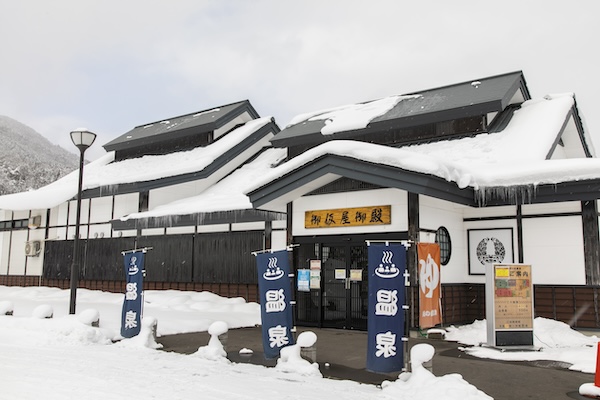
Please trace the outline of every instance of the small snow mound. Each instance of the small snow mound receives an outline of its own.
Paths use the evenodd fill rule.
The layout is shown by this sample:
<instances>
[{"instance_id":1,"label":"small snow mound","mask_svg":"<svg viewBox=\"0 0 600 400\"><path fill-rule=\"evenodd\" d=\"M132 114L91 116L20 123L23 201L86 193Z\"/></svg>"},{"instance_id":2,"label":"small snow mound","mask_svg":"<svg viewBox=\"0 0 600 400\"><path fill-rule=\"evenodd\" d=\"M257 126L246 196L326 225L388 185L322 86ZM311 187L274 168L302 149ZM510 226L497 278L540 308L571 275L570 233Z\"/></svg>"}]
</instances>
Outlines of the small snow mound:
<instances>
[{"instance_id":1,"label":"small snow mound","mask_svg":"<svg viewBox=\"0 0 600 400\"><path fill-rule=\"evenodd\" d=\"M382 388L385 394L398 400L405 400L417 398L442 398L446 400L491 400L492 398L464 380L460 374L452 374L436 377L421 364L432 359L435 352L434 347L428 344L416 344L410 351L412 372L410 373L402 373L395 382L383 381Z\"/></svg>"},{"instance_id":2,"label":"small snow mound","mask_svg":"<svg viewBox=\"0 0 600 400\"><path fill-rule=\"evenodd\" d=\"M93 326L94 323L98 323L100 318L99 311L95 309L87 309L77 315L78 320L83 324L90 326Z\"/></svg>"},{"instance_id":3,"label":"small snow mound","mask_svg":"<svg viewBox=\"0 0 600 400\"><path fill-rule=\"evenodd\" d=\"M14 303L11 301L6 300L4 301L0 301L0 315L4 315L11 314L14 310Z\"/></svg>"},{"instance_id":4,"label":"small snow mound","mask_svg":"<svg viewBox=\"0 0 600 400\"><path fill-rule=\"evenodd\" d=\"M422 364L431 360L435 353L435 348L431 345L423 343L422 344L418 344L412 347L410 352L411 360L411 366L413 371L420 368L424 368Z\"/></svg>"},{"instance_id":5,"label":"small snow mound","mask_svg":"<svg viewBox=\"0 0 600 400\"><path fill-rule=\"evenodd\" d=\"M208 333L212 336L217 335L221 335L227 332L228 332L228 326L226 322L220 321L215 321L210 325L208 329Z\"/></svg>"},{"instance_id":6,"label":"small snow mound","mask_svg":"<svg viewBox=\"0 0 600 400\"><path fill-rule=\"evenodd\" d=\"M45 304L43 304L38 306L33 310L32 315L33 318L42 319L48 318L52 318L53 316L53 310L52 306Z\"/></svg>"},{"instance_id":7,"label":"small snow mound","mask_svg":"<svg viewBox=\"0 0 600 400\"><path fill-rule=\"evenodd\" d=\"M309 347L314 346L317 340L317 336L314 332L310 331L305 331L307 332L303 332L298 336L297 340L297 344L301 347Z\"/></svg>"},{"instance_id":8,"label":"small snow mound","mask_svg":"<svg viewBox=\"0 0 600 400\"><path fill-rule=\"evenodd\" d=\"M250 355L254 353L253 350L247 348L243 348L239 350L239 354L242 355Z\"/></svg>"},{"instance_id":9,"label":"small snow mound","mask_svg":"<svg viewBox=\"0 0 600 400\"><path fill-rule=\"evenodd\" d=\"M219 335L227 333L228 329L227 324L222 321L216 321L211 324L208 329L208 332L211 336L208 345L200 347L194 355L204 359L229 362L227 359L227 354L222 343L219 339Z\"/></svg>"},{"instance_id":10,"label":"small snow mound","mask_svg":"<svg viewBox=\"0 0 600 400\"><path fill-rule=\"evenodd\" d=\"M129 347L140 347L154 349L158 349L162 348L162 345L156 342L155 337L156 327L158 322L156 318L152 317L146 317L142 317L140 333L134 337L122 340L118 345Z\"/></svg>"},{"instance_id":11,"label":"small snow mound","mask_svg":"<svg viewBox=\"0 0 600 400\"><path fill-rule=\"evenodd\" d=\"M298 336L297 343L293 345L287 346L281 349L280 353L280 357L277 361L276 369L283 372L290 373L296 373L305 376L323 377L320 372L318 363L312 363L301 357L301 348L306 347L311 347L316 343L317 337L315 333L310 331L307 331L302 333Z\"/></svg>"}]
</instances>

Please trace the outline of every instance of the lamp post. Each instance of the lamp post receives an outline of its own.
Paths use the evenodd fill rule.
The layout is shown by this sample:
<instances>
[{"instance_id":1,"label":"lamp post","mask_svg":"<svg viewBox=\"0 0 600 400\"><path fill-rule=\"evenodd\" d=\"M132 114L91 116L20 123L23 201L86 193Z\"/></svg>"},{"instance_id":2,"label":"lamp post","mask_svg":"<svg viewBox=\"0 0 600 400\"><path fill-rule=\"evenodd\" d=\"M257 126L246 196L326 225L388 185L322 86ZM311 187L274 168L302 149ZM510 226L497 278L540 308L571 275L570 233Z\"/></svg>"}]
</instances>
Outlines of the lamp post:
<instances>
[{"instance_id":1,"label":"lamp post","mask_svg":"<svg viewBox=\"0 0 600 400\"><path fill-rule=\"evenodd\" d=\"M75 314L76 297L77 285L79 277L79 239L81 208L81 201L84 163L84 151L91 146L97 135L83 128L81 128L70 132L71 139L76 147L80 150L79 176L77 197L76 218L74 245L70 277L70 305L69 314Z\"/></svg>"}]
</instances>

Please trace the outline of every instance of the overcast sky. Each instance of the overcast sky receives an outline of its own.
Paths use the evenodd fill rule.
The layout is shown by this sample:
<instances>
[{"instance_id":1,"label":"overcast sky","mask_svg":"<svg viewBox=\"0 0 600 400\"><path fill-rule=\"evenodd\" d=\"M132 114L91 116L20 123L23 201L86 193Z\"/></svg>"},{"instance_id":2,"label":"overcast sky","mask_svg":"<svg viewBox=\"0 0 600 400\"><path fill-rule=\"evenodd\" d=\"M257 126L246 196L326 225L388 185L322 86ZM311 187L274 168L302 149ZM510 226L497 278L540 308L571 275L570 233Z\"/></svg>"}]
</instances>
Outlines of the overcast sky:
<instances>
[{"instance_id":1,"label":"overcast sky","mask_svg":"<svg viewBox=\"0 0 600 400\"><path fill-rule=\"evenodd\" d=\"M98 134L97 141L85 155L92 160L105 153L101 146L138 125L248 99L261 116L273 116L282 129L296 114L522 70L533 98L550 93L574 92L586 126L600 152L600 84L599 75L600 3L596 0L440 1L266 0L0 0L0 113L32 127L53 142L76 153L67 133L82 126Z\"/></svg>"}]
</instances>

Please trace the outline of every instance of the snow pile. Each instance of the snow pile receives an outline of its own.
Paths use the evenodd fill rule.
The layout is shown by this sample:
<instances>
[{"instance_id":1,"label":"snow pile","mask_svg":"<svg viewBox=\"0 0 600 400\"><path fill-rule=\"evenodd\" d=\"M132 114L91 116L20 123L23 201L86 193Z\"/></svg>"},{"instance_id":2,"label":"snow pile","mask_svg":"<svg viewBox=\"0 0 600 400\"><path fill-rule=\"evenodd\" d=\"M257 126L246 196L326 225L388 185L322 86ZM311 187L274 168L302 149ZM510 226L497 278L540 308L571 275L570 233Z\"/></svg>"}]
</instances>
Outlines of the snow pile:
<instances>
[{"instance_id":1,"label":"snow pile","mask_svg":"<svg viewBox=\"0 0 600 400\"><path fill-rule=\"evenodd\" d=\"M14 309L14 305L12 301L4 300L5 301L0 301L0 315L3 315L12 314Z\"/></svg>"},{"instance_id":2,"label":"snow pile","mask_svg":"<svg viewBox=\"0 0 600 400\"><path fill-rule=\"evenodd\" d=\"M322 135L332 135L339 132L361 129L365 128L373 119L386 113L397 105L402 99L419 97L417 96L392 96L369 102L349 105L314 113L309 118L309 114L304 114L298 117L294 118L290 124L299 123L303 119L310 121L320 120L324 120L325 125L321 130Z\"/></svg>"},{"instance_id":3,"label":"snow pile","mask_svg":"<svg viewBox=\"0 0 600 400\"><path fill-rule=\"evenodd\" d=\"M119 346L143 348L156 349L162 348L162 345L156 342L155 338L156 330L158 322L156 318L147 316L142 317L140 333L132 338L119 338L121 339L118 343Z\"/></svg>"},{"instance_id":4,"label":"snow pile","mask_svg":"<svg viewBox=\"0 0 600 400\"><path fill-rule=\"evenodd\" d=\"M225 335L228 331L228 327L226 323L222 321L216 321L210 325L208 332L211 336L208 345L199 348L195 355L201 358L209 360L229 362L227 359L227 353L219 338L220 335Z\"/></svg>"},{"instance_id":5,"label":"snow pile","mask_svg":"<svg viewBox=\"0 0 600 400\"><path fill-rule=\"evenodd\" d=\"M43 304L38 306L33 310L32 317L35 318L41 319L48 318L52 318L54 313L53 310L52 306L45 304Z\"/></svg>"},{"instance_id":6,"label":"snow pile","mask_svg":"<svg viewBox=\"0 0 600 400\"><path fill-rule=\"evenodd\" d=\"M206 331L213 322L221 320L227 323L230 329L260 325L260 305L253 302L248 303L242 298L224 298L210 292L203 292L164 290L145 290L144 295L144 315L158 319L157 336L181 333ZM12 287L0 286L0 302L14 302L14 317L30 317L37 306L48 305L53 308L55 319L68 315L70 291L56 288L40 287ZM111 337L118 340L121 322L121 311L124 294L78 289L76 300L76 311L78 315L83 311L92 308L99 312L100 326L114 332ZM165 320L178 322L172 324L164 323Z\"/></svg>"},{"instance_id":7,"label":"snow pile","mask_svg":"<svg viewBox=\"0 0 600 400\"><path fill-rule=\"evenodd\" d=\"M453 341L472 346L461 349L469 354L476 357L510 361L529 361L550 360L565 363L570 365L569 369L586 373L594 373L596 368L596 358L595 347L599 340L596 336L587 336L572 329L564 322L538 317L534 319L534 346L540 350L536 351L502 352L496 349L478 346L487 342L487 325L485 320L476 321L472 324L458 327L451 326L447 329L446 340Z\"/></svg>"},{"instance_id":8,"label":"snow pile","mask_svg":"<svg viewBox=\"0 0 600 400\"><path fill-rule=\"evenodd\" d=\"M281 349L280 353L280 357L277 361L276 369L280 371L291 373L295 373L306 376L323 377L320 372L318 363L312 363L301 357L301 349L314 346L317 340L317 337L315 333L311 331L305 331L299 335L294 345L287 346Z\"/></svg>"},{"instance_id":9,"label":"snow pile","mask_svg":"<svg viewBox=\"0 0 600 400\"><path fill-rule=\"evenodd\" d=\"M386 381L382 383L383 392L386 396L397 400L422 399L467 400L488 400L492 398L464 380L460 374L450 374L440 377L434 375L423 366L423 363L431 360L435 353L434 347L428 344L417 344L410 349L411 373L402 373L397 381L393 382Z\"/></svg>"}]
</instances>

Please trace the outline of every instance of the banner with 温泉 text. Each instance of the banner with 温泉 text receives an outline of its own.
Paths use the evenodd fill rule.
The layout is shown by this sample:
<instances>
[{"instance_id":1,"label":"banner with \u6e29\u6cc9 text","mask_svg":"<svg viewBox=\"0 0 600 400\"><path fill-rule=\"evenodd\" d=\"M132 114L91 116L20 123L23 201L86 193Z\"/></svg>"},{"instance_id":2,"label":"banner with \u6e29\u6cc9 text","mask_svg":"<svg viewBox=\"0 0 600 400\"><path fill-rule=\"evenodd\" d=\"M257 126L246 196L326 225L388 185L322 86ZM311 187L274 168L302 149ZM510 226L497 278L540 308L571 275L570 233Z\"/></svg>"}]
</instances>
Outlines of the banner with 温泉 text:
<instances>
[{"instance_id":1,"label":"banner with \u6e29\u6cc9 text","mask_svg":"<svg viewBox=\"0 0 600 400\"><path fill-rule=\"evenodd\" d=\"M270 359L278 357L281 348L295 343L292 332L293 324L292 310L290 304L292 294L289 273L288 251L283 250L272 253L268 252L257 254L256 258L258 275L258 282L261 310L262 335L265 358Z\"/></svg>"},{"instance_id":2,"label":"banner with \u6e29\u6cc9 text","mask_svg":"<svg viewBox=\"0 0 600 400\"><path fill-rule=\"evenodd\" d=\"M143 278L144 251L124 253L124 265L126 276L126 291L122 311L121 332L121 336L125 338L130 338L139 334L141 328L142 308Z\"/></svg>"},{"instance_id":3,"label":"banner with \u6e29\u6cc9 text","mask_svg":"<svg viewBox=\"0 0 600 400\"><path fill-rule=\"evenodd\" d=\"M405 288L406 250L404 246L399 244L370 244L368 248L368 262L369 276L368 280L369 296L367 363L367 369L374 372L388 373L402 370L404 366L403 339L405 330L404 317Z\"/></svg>"},{"instance_id":4,"label":"banner with \u6e29\u6cc9 text","mask_svg":"<svg viewBox=\"0 0 600 400\"><path fill-rule=\"evenodd\" d=\"M430 328L442 323L440 299L441 301L441 282L440 259L440 248L438 243L417 243L418 257L419 301L419 326L422 328Z\"/></svg>"}]
</instances>

